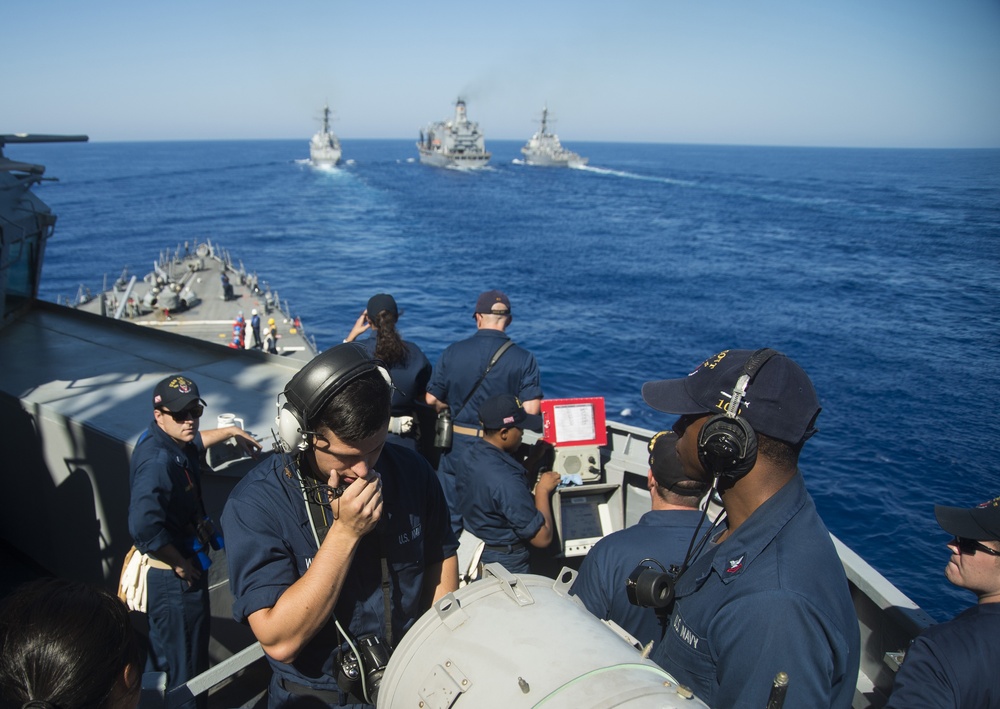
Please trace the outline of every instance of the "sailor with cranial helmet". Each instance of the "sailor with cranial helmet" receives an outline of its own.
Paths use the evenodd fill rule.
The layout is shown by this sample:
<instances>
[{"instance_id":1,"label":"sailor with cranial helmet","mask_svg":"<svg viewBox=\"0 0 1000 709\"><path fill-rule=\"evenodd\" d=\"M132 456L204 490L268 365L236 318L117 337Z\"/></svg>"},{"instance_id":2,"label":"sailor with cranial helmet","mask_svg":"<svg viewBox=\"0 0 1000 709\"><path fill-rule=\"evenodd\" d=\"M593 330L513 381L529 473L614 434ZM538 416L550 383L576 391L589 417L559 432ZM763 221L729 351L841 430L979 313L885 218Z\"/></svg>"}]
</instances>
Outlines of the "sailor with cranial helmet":
<instances>
[{"instance_id":1,"label":"sailor with cranial helmet","mask_svg":"<svg viewBox=\"0 0 1000 709\"><path fill-rule=\"evenodd\" d=\"M248 624L265 650L273 672L269 693L269 707L297 704L336 706L374 704L370 655L357 649L391 648L430 604L457 588L456 542L449 527L447 506L432 467L417 453L386 442L392 392L388 372L358 343L342 343L319 354L291 378L284 390L277 423L278 454L261 462L242 479L229 496L222 518L226 535L234 618Z\"/></svg>"}]
</instances>

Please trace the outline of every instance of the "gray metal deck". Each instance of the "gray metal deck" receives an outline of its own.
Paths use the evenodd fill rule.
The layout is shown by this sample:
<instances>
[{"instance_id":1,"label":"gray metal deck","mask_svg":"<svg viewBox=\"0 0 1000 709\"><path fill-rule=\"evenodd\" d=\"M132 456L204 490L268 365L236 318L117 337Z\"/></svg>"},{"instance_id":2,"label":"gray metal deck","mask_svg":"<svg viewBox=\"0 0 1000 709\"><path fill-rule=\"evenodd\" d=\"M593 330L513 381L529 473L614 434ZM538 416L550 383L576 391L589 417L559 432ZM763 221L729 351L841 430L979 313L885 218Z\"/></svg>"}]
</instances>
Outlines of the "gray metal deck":
<instances>
[{"instance_id":1,"label":"gray metal deck","mask_svg":"<svg viewBox=\"0 0 1000 709\"><path fill-rule=\"evenodd\" d=\"M66 304L81 310L143 325L150 328L172 332L228 347L233 338L233 325L238 314L246 320L246 345L251 343L250 323L252 310L257 309L261 318L262 335L269 318L274 318L279 335L278 344L279 354L307 361L317 353L316 344L295 321L287 302L282 302L279 294L220 245L206 242L199 244L185 244L149 256L152 270L147 273L134 273L124 269L104 276L118 281L102 285L104 291L93 297L82 285L75 302ZM232 290L232 297L224 300L221 276L227 274Z\"/></svg>"},{"instance_id":2,"label":"gray metal deck","mask_svg":"<svg viewBox=\"0 0 1000 709\"><path fill-rule=\"evenodd\" d=\"M304 361L290 357L278 357L251 350L239 351L175 334L39 301L32 310L0 331L0 422L6 454L2 470L5 494L0 497L0 564L4 569L2 585L9 587L45 572L115 588L124 555L132 544L127 528L129 458L137 438L151 421L152 391L158 380L179 371L195 380L208 404L202 428L215 428L217 414L234 412L269 451L278 394ZM213 625L211 652L213 662L220 662L255 641L247 628L232 621L225 561L221 552L210 570ZM231 487L254 463L253 459L228 460L215 450L208 452L217 472L204 478L204 494L208 513L218 520ZM242 688L260 691L258 680Z\"/></svg>"}]
</instances>

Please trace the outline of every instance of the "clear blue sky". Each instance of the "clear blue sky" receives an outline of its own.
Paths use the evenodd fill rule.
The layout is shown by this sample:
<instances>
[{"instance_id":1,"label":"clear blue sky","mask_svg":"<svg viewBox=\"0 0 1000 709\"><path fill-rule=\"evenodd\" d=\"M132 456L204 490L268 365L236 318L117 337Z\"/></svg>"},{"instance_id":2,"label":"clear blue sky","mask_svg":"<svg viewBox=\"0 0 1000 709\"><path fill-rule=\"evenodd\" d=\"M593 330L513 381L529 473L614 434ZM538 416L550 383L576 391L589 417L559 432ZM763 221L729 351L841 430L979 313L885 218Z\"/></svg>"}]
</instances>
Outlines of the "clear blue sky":
<instances>
[{"instance_id":1,"label":"clear blue sky","mask_svg":"<svg viewBox=\"0 0 1000 709\"><path fill-rule=\"evenodd\" d=\"M308 138L316 129L320 109L327 99L338 115L333 129L343 138L412 138L426 123L450 116L456 95L467 97L470 115L491 139L527 139L543 104L548 103L563 142L594 141L886 147L1000 147L1000 0L708 0L427 2L363 0L171 0L90 0L3 1L0 11L0 43L4 57L0 80L0 132L88 133L93 140Z\"/></svg>"}]
</instances>

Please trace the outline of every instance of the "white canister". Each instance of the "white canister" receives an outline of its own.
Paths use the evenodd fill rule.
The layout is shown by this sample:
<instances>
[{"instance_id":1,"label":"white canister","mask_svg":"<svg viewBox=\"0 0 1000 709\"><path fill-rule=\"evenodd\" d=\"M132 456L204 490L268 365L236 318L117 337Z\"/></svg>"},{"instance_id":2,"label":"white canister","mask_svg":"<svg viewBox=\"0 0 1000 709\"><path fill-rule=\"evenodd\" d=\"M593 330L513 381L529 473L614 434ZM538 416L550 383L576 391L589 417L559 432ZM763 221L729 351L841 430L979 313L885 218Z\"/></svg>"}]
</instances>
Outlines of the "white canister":
<instances>
[{"instance_id":1,"label":"white canister","mask_svg":"<svg viewBox=\"0 0 1000 709\"><path fill-rule=\"evenodd\" d=\"M238 418L235 413L224 413L217 416L217 428L223 428L231 426L237 426L242 429L244 428L244 421L242 418ZM229 445L235 446L237 444L235 438L230 438L225 442Z\"/></svg>"}]
</instances>

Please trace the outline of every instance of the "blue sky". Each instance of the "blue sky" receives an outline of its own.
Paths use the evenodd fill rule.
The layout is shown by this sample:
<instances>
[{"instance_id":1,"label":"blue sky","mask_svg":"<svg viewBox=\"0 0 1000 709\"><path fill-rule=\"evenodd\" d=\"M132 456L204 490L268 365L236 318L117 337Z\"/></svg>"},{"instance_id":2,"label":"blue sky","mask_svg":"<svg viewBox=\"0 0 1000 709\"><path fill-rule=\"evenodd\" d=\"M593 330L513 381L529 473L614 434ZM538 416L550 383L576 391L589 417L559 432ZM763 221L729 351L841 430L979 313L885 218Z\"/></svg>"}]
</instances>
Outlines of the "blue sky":
<instances>
[{"instance_id":1,"label":"blue sky","mask_svg":"<svg viewBox=\"0 0 1000 709\"><path fill-rule=\"evenodd\" d=\"M0 15L4 68L0 75L0 132L88 133L93 140L309 138L325 100L336 110L335 131L343 138L412 138L426 123L450 116L456 95L466 96L470 115L491 139L528 139L545 102L558 121L553 127L564 142L591 141L883 147L1000 147L1000 0L680 0L447 2L275 0L146 1L5 0Z\"/></svg>"}]
</instances>

